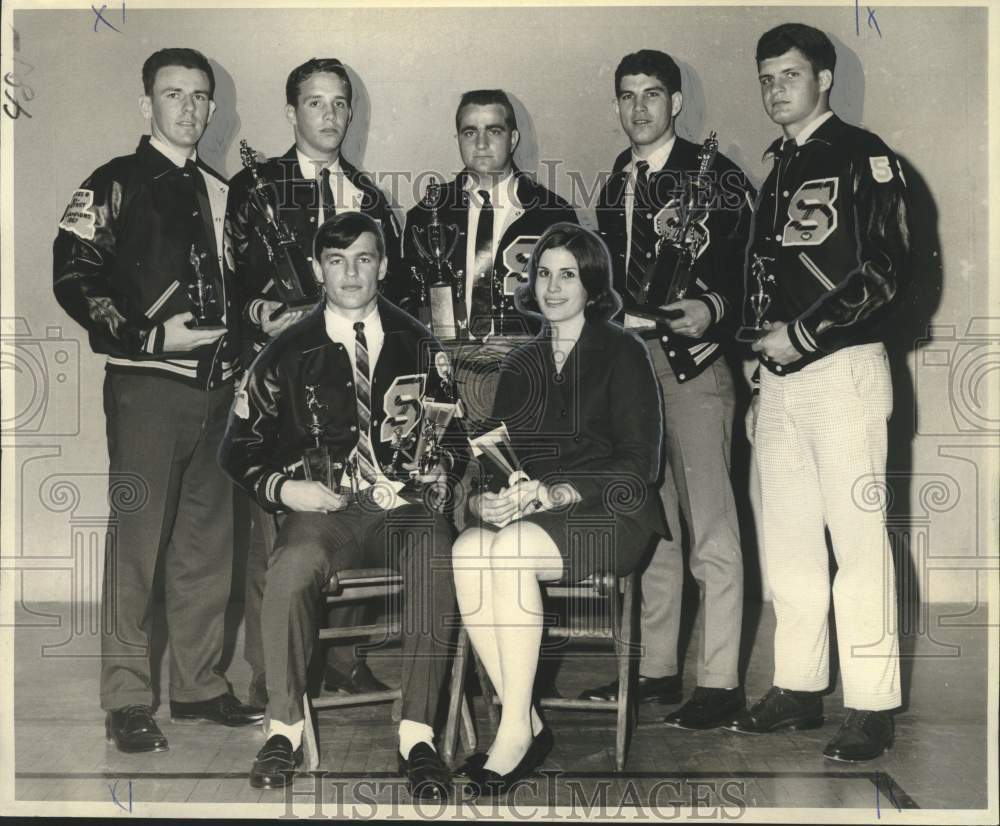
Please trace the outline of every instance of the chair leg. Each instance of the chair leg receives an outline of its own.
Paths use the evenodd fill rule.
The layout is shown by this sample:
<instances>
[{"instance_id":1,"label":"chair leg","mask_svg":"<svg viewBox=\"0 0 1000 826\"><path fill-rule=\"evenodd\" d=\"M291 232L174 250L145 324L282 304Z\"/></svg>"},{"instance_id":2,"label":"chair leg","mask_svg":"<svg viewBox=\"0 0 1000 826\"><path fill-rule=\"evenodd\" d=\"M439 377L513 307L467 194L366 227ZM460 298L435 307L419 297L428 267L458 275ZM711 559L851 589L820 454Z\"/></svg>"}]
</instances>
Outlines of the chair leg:
<instances>
[{"instance_id":1,"label":"chair leg","mask_svg":"<svg viewBox=\"0 0 1000 826\"><path fill-rule=\"evenodd\" d=\"M458 632L456 652L453 661L451 674L449 704L443 743L443 758L446 765L451 763L455 753L459 726L464 697L464 678L470 645L467 630L463 626Z\"/></svg>"},{"instance_id":2,"label":"chair leg","mask_svg":"<svg viewBox=\"0 0 1000 826\"><path fill-rule=\"evenodd\" d=\"M628 576L625 581L621 617L617 622L615 641L618 664L619 691L618 695L615 758L617 771L623 771L626 759L626 749L632 721L632 711L633 701L631 687L631 645L634 626L633 593L634 576ZM617 617L617 611L612 615Z\"/></svg>"},{"instance_id":3,"label":"chair leg","mask_svg":"<svg viewBox=\"0 0 1000 826\"><path fill-rule=\"evenodd\" d=\"M463 691L461 703L461 731L463 744L463 748L468 755L475 752L478 744L474 721L468 701Z\"/></svg>"},{"instance_id":4,"label":"chair leg","mask_svg":"<svg viewBox=\"0 0 1000 826\"><path fill-rule=\"evenodd\" d=\"M318 770L320 762L320 755L313 721L312 710L308 695L304 692L303 699L304 729L302 737L303 757L303 769L311 772Z\"/></svg>"},{"instance_id":5,"label":"chair leg","mask_svg":"<svg viewBox=\"0 0 1000 826\"><path fill-rule=\"evenodd\" d=\"M480 685L487 712L488 718L494 731L499 727L499 717L495 701L495 693L494 688L480 660L473 649L472 654L472 659Z\"/></svg>"}]
</instances>

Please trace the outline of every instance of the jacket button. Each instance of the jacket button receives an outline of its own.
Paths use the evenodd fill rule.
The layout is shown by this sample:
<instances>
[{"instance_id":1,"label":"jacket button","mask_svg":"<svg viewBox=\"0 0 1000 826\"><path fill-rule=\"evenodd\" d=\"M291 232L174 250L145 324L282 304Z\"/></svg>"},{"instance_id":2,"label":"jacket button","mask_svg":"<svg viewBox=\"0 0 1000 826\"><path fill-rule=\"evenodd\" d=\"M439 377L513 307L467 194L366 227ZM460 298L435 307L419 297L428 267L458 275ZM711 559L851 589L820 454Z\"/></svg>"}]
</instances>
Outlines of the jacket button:
<instances>
[{"instance_id":1,"label":"jacket button","mask_svg":"<svg viewBox=\"0 0 1000 826\"><path fill-rule=\"evenodd\" d=\"M350 430L352 433L356 433L358 430L357 426L351 426Z\"/></svg>"},{"instance_id":2,"label":"jacket button","mask_svg":"<svg viewBox=\"0 0 1000 826\"><path fill-rule=\"evenodd\" d=\"M775 241L780 242L782 241L782 236L780 235L775 235L774 238Z\"/></svg>"},{"instance_id":3,"label":"jacket button","mask_svg":"<svg viewBox=\"0 0 1000 826\"><path fill-rule=\"evenodd\" d=\"M783 371L783 366L779 364L775 366L775 371L779 373Z\"/></svg>"},{"instance_id":4,"label":"jacket button","mask_svg":"<svg viewBox=\"0 0 1000 826\"><path fill-rule=\"evenodd\" d=\"M194 210L193 212L192 210L192 217L196 217L199 215L199 211L198 210Z\"/></svg>"},{"instance_id":5,"label":"jacket button","mask_svg":"<svg viewBox=\"0 0 1000 826\"><path fill-rule=\"evenodd\" d=\"M661 337L661 341L663 342L667 342L669 339L669 337L665 335Z\"/></svg>"},{"instance_id":6,"label":"jacket button","mask_svg":"<svg viewBox=\"0 0 1000 826\"><path fill-rule=\"evenodd\" d=\"M683 381L686 379L686 375L683 373L682 373L678 375L678 380Z\"/></svg>"},{"instance_id":7,"label":"jacket button","mask_svg":"<svg viewBox=\"0 0 1000 826\"><path fill-rule=\"evenodd\" d=\"M790 194L788 190L784 190L782 193L782 196L787 198Z\"/></svg>"},{"instance_id":8,"label":"jacket button","mask_svg":"<svg viewBox=\"0 0 1000 826\"><path fill-rule=\"evenodd\" d=\"M582 437L578 435L574 437L574 443L578 444L582 442Z\"/></svg>"},{"instance_id":9,"label":"jacket button","mask_svg":"<svg viewBox=\"0 0 1000 826\"><path fill-rule=\"evenodd\" d=\"M672 358L676 356L676 352L675 350L671 350L668 352L668 356Z\"/></svg>"},{"instance_id":10,"label":"jacket button","mask_svg":"<svg viewBox=\"0 0 1000 826\"><path fill-rule=\"evenodd\" d=\"M316 220L316 216L310 216L309 220L311 221L309 222L315 222Z\"/></svg>"},{"instance_id":11,"label":"jacket button","mask_svg":"<svg viewBox=\"0 0 1000 826\"><path fill-rule=\"evenodd\" d=\"M347 388L352 386L352 381L348 380L346 383Z\"/></svg>"}]
</instances>

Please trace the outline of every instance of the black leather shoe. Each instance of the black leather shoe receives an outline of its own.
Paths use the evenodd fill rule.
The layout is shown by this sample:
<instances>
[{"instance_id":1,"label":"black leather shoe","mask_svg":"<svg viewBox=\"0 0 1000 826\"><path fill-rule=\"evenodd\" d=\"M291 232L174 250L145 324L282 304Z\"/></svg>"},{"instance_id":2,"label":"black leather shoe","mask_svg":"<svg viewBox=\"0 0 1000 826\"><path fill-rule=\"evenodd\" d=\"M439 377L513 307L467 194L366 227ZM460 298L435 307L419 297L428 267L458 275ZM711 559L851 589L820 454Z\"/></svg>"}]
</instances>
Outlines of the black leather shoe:
<instances>
[{"instance_id":1,"label":"black leather shoe","mask_svg":"<svg viewBox=\"0 0 1000 826\"><path fill-rule=\"evenodd\" d=\"M682 685L680 675L671 675L660 678L652 678L639 675L633 688L635 701L639 703L658 702L662 704L674 704L679 703L683 700ZM618 681L616 680L608 684L582 692L578 697L582 700L595 700L616 701L618 692Z\"/></svg>"},{"instance_id":2,"label":"black leather shoe","mask_svg":"<svg viewBox=\"0 0 1000 826\"><path fill-rule=\"evenodd\" d=\"M250 772L249 782L251 787L257 789L271 789L282 788L292 783L296 769L303 761L303 750L301 746L293 751L289 739L282 735L274 735L268 739L257 755Z\"/></svg>"},{"instance_id":3,"label":"black leather shoe","mask_svg":"<svg viewBox=\"0 0 1000 826\"><path fill-rule=\"evenodd\" d=\"M324 675L324 690L331 692L354 694L370 693L390 690L389 687L376 678L370 670L365 662L356 662L349 675L344 675L333 667L327 666Z\"/></svg>"},{"instance_id":4,"label":"black leather shoe","mask_svg":"<svg viewBox=\"0 0 1000 826\"><path fill-rule=\"evenodd\" d=\"M708 688L698 686L695 690L690 700L663 720L665 724L672 727L690 730L703 730L716 728L732 721L735 715L746 709L746 699L742 685L731 689Z\"/></svg>"},{"instance_id":5,"label":"black leather shoe","mask_svg":"<svg viewBox=\"0 0 1000 826\"><path fill-rule=\"evenodd\" d=\"M887 711L871 711L847 709L848 715L837 733L822 752L826 758L846 762L860 762L875 759L891 746L894 735L894 725L892 716Z\"/></svg>"},{"instance_id":6,"label":"black leather shoe","mask_svg":"<svg viewBox=\"0 0 1000 826\"><path fill-rule=\"evenodd\" d=\"M242 704L230 692L211 699L197 702L179 702L170 700L171 722L178 723L187 723L205 720L233 727L262 723L264 713L264 709Z\"/></svg>"},{"instance_id":7,"label":"black leather shoe","mask_svg":"<svg viewBox=\"0 0 1000 826\"><path fill-rule=\"evenodd\" d=\"M253 676L249 684L248 691L248 706L262 709L266 708L268 701L268 694L266 684L266 675L262 673Z\"/></svg>"},{"instance_id":8,"label":"black leather shoe","mask_svg":"<svg viewBox=\"0 0 1000 826\"><path fill-rule=\"evenodd\" d=\"M427 800L446 800L449 796L451 781L451 773L434 749L426 743L421 742L413 746L406 760L397 754L399 773L407 778L409 792L412 797Z\"/></svg>"},{"instance_id":9,"label":"black leather shoe","mask_svg":"<svg viewBox=\"0 0 1000 826\"><path fill-rule=\"evenodd\" d=\"M488 754L484 752L475 752L467 757L460 767L454 772L454 776L468 778L472 777L474 772L481 770L485 764L488 758Z\"/></svg>"},{"instance_id":10,"label":"black leather shoe","mask_svg":"<svg viewBox=\"0 0 1000 826\"><path fill-rule=\"evenodd\" d=\"M465 788L470 798L475 799L480 797L499 796L506 794L520 780L533 774L543 763L554 745L554 737L551 729L546 725L533 739L525 754L511 772L503 775L483 767L469 770L469 780Z\"/></svg>"},{"instance_id":11,"label":"black leather shoe","mask_svg":"<svg viewBox=\"0 0 1000 826\"><path fill-rule=\"evenodd\" d=\"M119 751L127 753L158 752L168 750L167 740L158 727L149 708L141 705L131 705L106 713L106 742L114 743Z\"/></svg>"},{"instance_id":12,"label":"black leather shoe","mask_svg":"<svg viewBox=\"0 0 1000 826\"><path fill-rule=\"evenodd\" d=\"M794 691L772 686L764 697L750 708L737 716L726 728L740 733L763 734L786 728L796 730L814 729L823 725L822 699L818 693Z\"/></svg>"}]
</instances>

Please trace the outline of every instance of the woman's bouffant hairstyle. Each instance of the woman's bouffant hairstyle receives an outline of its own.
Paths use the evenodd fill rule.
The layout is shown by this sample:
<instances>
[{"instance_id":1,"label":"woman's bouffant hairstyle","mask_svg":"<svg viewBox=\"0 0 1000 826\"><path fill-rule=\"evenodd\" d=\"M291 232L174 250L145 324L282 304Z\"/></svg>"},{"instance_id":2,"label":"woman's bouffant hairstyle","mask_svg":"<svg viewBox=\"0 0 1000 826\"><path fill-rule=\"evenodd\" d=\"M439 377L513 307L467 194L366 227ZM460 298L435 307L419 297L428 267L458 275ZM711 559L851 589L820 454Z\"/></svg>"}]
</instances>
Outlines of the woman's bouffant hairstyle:
<instances>
[{"instance_id":1,"label":"woman's bouffant hairstyle","mask_svg":"<svg viewBox=\"0 0 1000 826\"><path fill-rule=\"evenodd\" d=\"M618 313L622 305L621 298L612 286L611 261L607 247L599 236L586 228L567 222L559 222L548 228L534 246L527 266L528 282L519 287L515 296L515 304L522 313L543 315L535 296L535 286L539 262L546 249L564 248L576 258L580 278L588 297L584 312L587 321L601 321L610 319Z\"/></svg>"}]
</instances>

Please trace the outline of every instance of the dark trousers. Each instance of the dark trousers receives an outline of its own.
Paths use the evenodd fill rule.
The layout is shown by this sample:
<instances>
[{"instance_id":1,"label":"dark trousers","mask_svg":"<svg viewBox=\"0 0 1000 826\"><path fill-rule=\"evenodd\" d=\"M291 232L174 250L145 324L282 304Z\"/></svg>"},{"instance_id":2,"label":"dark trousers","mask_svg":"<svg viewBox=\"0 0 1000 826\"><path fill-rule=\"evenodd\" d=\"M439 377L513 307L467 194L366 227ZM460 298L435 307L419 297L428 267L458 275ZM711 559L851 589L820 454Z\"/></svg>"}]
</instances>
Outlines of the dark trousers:
<instances>
[{"instance_id":1,"label":"dark trousers","mask_svg":"<svg viewBox=\"0 0 1000 826\"><path fill-rule=\"evenodd\" d=\"M268 560L273 553L277 531L274 516L263 510L256 502L251 500L249 506L251 516L250 539L244 599L244 621L245 625L244 658L251 669L253 682L265 675L264 646L261 628L261 611L267 575ZM343 627L362 624L374 613L372 606L357 602L334 605L328 609L327 623L331 627ZM361 657L355 653L355 641L345 641L327 645L327 665L347 675Z\"/></svg>"},{"instance_id":2,"label":"dark trousers","mask_svg":"<svg viewBox=\"0 0 1000 826\"><path fill-rule=\"evenodd\" d=\"M110 462L111 525L106 548L102 640L101 705L106 711L132 704L153 704L149 656L154 576L159 561L163 571L170 658L170 699L185 702L206 700L228 691L225 679L214 671L222 653L225 612L230 590L233 556L233 488L215 461L233 394L230 386L206 392L168 378L107 372L104 399Z\"/></svg>"},{"instance_id":3,"label":"dark trousers","mask_svg":"<svg viewBox=\"0 0 1000 826\"><path fill-rule=\"evenodd\" d=\"M402 614L402 718L432 725L450 654L450 642L457 616L451 565L452 528L444 517L415 504L385 512L370 505L355 504L336 513L290 513L281 525L268 569L262 612L262 625L270 716L284 723L294 723L302 719L306 673L319 625L321 592L333 571L354 567L390 567L402 572L404 587Z\"/></svg>"}]
</instances>

